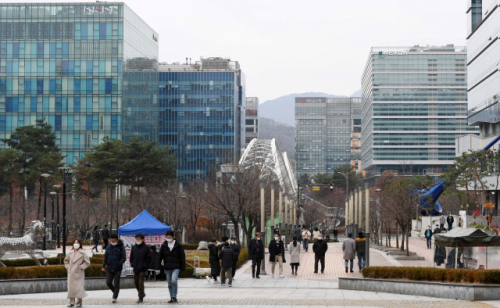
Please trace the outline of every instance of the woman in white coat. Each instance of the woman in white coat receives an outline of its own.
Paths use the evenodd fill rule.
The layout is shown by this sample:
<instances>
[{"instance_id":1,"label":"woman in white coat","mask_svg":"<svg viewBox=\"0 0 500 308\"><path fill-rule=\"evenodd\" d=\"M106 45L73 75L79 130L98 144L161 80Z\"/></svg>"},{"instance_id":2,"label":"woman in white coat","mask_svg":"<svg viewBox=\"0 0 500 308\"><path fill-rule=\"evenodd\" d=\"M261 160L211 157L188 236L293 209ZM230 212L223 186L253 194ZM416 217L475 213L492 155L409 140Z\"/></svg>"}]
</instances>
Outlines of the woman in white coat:
<instances>
[{"instance_id":1,"label":"woman in white coat","mask_svg":"<svg viewBox=\"0 0 500 308\"><path fill-rule=\"evenodd\" d=\"M289 245L289 249L291 262L290 262L292 269L292 275L297 275L297 271L298 267L300 264L300 253L301 249L300 245L297 241L297 237L295 235L292 242Z\"/></svg>"},{"instance_id":2,"label":"woman in white coat","mask_svg":"<svg viewBox=\"0 0 500 308\"><path fill-rule=\"evenodd\" d=\"M73 243L73 251L68 253L68 254L64 260L64 263L68 273L68 293L67 298L71 300L67 307L75 307L75 299L77 299L76 303L76 307L82 307L82 298L87 297L87 294L84 288L85 279L85 275L84 270L90 265L90 261L89 257L86 253L86 251L82 249L82 244L79 239L75 239Z\"/></svg>"}]
</instances>

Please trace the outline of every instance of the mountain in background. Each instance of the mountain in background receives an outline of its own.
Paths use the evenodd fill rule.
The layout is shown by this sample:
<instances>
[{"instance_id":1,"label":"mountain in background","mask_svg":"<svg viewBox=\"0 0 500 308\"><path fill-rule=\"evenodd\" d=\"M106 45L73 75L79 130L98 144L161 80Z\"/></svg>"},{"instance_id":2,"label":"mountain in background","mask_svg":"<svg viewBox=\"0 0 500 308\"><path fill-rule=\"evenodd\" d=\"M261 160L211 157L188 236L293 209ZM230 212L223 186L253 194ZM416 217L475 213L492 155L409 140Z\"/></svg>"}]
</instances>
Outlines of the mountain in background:
<instances>
[{"instance_id":1,"label":"mountain in background","mask_svg":"<svg viewBox=\"0 0 500 308\"><path fill-rule=\"evenodd\" d=\"M295 127L295 97L325 97L330 98L345 97L347 96L341 96L328 94L320 92L307 92L305 93L296 93L287 95L271 100L269 100L259 105L259 117L270 119L285 124ZM361 92L360 90L356 92L350 97L360 96Z\"/></svg>"},{"instance_id":2,"label":"mountain in background","mask_svg":"<svg viewBox=\"0 0 500 308\"><path fill-rule=\"evenodd\" d=\"M259 117L259 139L270 139L275 138L279 146L281 151L286 151L288 155L291 159L295 159L295 128L289 125L277 122L271 119Z\"/></svg>"},{"instance_id":3,"label":"mountain in background","mask_svg":"<svg viewBox=\"0 0 500 308\"><path fill-rule=\"evenodd\" d=\"M361 97L361 89L357 91L350 96L351 97Z\"/></svg>"}]
</instances>

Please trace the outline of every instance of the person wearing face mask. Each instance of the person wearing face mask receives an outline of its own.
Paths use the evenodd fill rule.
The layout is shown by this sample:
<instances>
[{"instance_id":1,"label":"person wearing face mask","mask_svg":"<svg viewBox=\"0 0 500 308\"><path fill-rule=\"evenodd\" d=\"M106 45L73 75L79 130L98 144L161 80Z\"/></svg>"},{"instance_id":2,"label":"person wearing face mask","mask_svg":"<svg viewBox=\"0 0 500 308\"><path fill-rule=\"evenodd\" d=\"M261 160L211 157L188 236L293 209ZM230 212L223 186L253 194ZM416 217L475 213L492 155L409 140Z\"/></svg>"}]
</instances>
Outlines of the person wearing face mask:
<instances>
[{"instance_id":1,"label":"person wearing face mask","mask_svg":"<svg viewBox=\"0 0 500 308\"><path fill-rule=\"evenodd\" d=\"M157 264L157 269L159 269L162 261L166 272L169 291L171 299L168 303L177 303L177 294L178 286L177 282L180 271L184 271L186 268L186 261L184 249L182 245L179 241L174 238L175 234L172 230L168 230L166 234L166 241L162 244L158 255Z\"/></svg>"},{"instance_id":2,"label":"person wearing face mask","mask_svg":"<svg viewBox=\"0 0 500 308\"><path fill-rule=\"evenodd\" d=\"M231 287L232 285L232 269L231 269L233 262L234 257L234 253L228 242L223 242L221 250L219 254L219 257L221 261L221 286L225 286L226 274L228 277L228 286Z\"/></svg>"},{"instance_id":3,"label":"person wearing face mask","mask_svg":"<svg viewBox=\"0 0 500 308\"><path fill-rule=\"evenodd\" d=\"M113 303L116 303L120 289L120 279L123 265L126 260L126 251L123 242L119 240L117 234L110 234L110 244L106 248L104 257L102 265L102 271L106 273L106 283L108 287L113 293L112 300Z\"/></svg>"},{"instance_id":4,"label":"person wearing face mask","mask_svg":"<svg viewBox=\"0 0 500 308\"><path fill-rule=\"evenodd\" d=\"M427 248L430 249L431 249L432 243L432 239L433 233L430 225L428 225L428 229L425 232L425 236L427 244Z\"/></svg>"},{"instance_id":5,"label":"person wearing face mask","mask_svg":"<svg viewBox=\"0 0 500 308\"><path fill-rule=\"evenodd\" d=\"M256 232L255 234L255 238L249 241L248 250L249 260L252 260L252 277L257 279L260 278L260 274L261 260L264 259L264 247L260 237L260 232Z\"/></svg>"},{"instance_id":6,"label":"person wearing face mask","mask_svg":"<svg viewBox=\"0 0 500 308\"><path fill-rule=\"evenodd\" d=\"M328 249L328 245L325 240L324 242L323 240L323 236L319 233L317 241L314 242L313 247L313 251L315 254L315 266L314 273L318 273L318 263L321 262L321 273L324 273L325 265L325 255Z\"/></svg>"},{"instance_id":7,"label":"person wearing face mask","mask_svg":"<svg viewBox=\"0 0 500 308\"><path fill-rule=\"evenodd\" d=\"M137 303L142 303L145 296L144 286L144 282L145 274L148 270L151 259L151 255L149 246L144 243L144 236L141 232L135 235L136 245L133 245L131 250L130 257L130 264L133 269L134 275L134 282L135 286L138 291L138 299Z\"/></svg>"},{"instance_id":8,"label":"person wearing face mask","mask_svg":"<svg viewBox=\"0 0 500 308\"><path fill-rule=\"evenodd\" d=\"M232 279L234 280L237 264L240 253L240 246L237 244L236 239L234 236L231 238L230 247L232 248L234 255L234 257L232 267Z\"/></svg>"},{"instance_id":9,"label":"person wearing face mask","mask_svg":"<svg viewBox=\"0 0 500 308\"><path fill-rule=\"evenodd\" d=\"M298 244L298 240L297 236L294 236L292 241L289 245L290 261L291 266L292 270L292 275L297 275L297 271L300 264L300 256L301 246L299 242Z\"/></svg>"},{"instance_id":10,"label":"person wearing face mask","mask_svg":"<svg viewBox=\"0 0 500 308\"><path fill-rule=\"evenodd\" d=\"M84 288L85 278L85 269L90 266L90 261L89 257L86 253L86 251L82 249L82 244L79 239L75 239L73 243L73 251L71 252L65 257L64 262L65 267L68 273L68 292L67 297L70 301L67 307L75 307L75 298L76 300L76 307L82 307L82 298L87 297L87 294Z\"/></svg>"},{"instance_id":11,"label":"person wearing face mask","mask_svg":"<svg viewBox=\"0 0 500 308\"><path fill-rule=\"evenodd\" d=\"M277 262L279 265L279 276L280 278L284 278L283 273L283 263L286 263L285 256L284 244L283 243L280 239L280 234L275 234L274 240L273 238L270 243L268 248L269 250L269 260L271 263L272 278L274 278L275 267Z\"/></svg>"}]
</instances>

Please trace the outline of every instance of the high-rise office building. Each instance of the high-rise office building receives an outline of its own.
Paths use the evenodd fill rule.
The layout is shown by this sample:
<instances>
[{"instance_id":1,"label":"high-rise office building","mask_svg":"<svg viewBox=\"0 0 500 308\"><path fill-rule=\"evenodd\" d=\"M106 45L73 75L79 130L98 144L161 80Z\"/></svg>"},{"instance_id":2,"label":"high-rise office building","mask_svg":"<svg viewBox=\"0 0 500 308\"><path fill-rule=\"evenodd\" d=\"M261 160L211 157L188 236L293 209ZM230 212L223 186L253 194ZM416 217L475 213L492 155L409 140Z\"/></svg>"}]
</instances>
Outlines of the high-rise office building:
<instances>
[{"instance_id":1,"label":"high-rise office building","mask_svg":"<svg viewBox=\"0 0 500 308\"><path fill-rule=\"evenodd\" d=\"M426 47L375 47L371 49L362 79L362 165L368 181L373 182L385 169L403 174L438 175L445 171L453 162L455 155L455 137L475 132L476 128L468 127L466 122L467 112L467 48L449 45Z\"/></svg>"},{"instance_id":2,"label":"high-rise office building","mask_svg":"<svg viewBox=\"0 0 500 308\"><path fill-rule=\"evenodd\" d=\"M161 144L170 145L177 154L178 164L177 177L180 182L206 181L220 164L236 161L240 158L241 151L245 146L245 77L238 62L225 58L212 58L203 58L193 64L160 64L158 80L158 139Z\"/></svg>"},{"instance_id":3,"label":"high-rise office building","mask_svg":"<svg viewBox=\"0 0 500 308\"><path fill-rule=\"evenodd\" d=\"M362 168L360 164L361 144L361 98L336 98L314 97L299 97L295 99L296 143L296 174L297 180L305 176L310 177L320 173L332 174L334 169L347 164L352 164L358 171Z\"/></svg>"},{"instance_id":4,"label":"high-rise office building","mask_svg":"<svg viewBox=\"0 0 500 308\"><path fill-rule=\"evenodd\" d=\"M257 97L246 97L246 108L245 115L246 113L245 124L246 129L245 146L247 146L250 142L250 141L258 137L259 126L258 125L258 113L259 101Z\"/></svg>"},{"instance_id":5,"label":"high-rise office building","mask_svg":"<svg viewBox=\"0 0 500 308\"><path fill-rule=\"evenodd\" d=\"M158 34L125 4L120 2L98 2L96 3L20 3L0 4L0 138L6 138L18 127L35 124L36 119L45 119L54 129L57 143L66 159L65 163L69 165L73 163L96 145L106 136L113 138L122 139L123 120L122 115L124 61L137 58L158 60ZM0 142L0 147L6 146Z\"/></svg>"}]
</instances>

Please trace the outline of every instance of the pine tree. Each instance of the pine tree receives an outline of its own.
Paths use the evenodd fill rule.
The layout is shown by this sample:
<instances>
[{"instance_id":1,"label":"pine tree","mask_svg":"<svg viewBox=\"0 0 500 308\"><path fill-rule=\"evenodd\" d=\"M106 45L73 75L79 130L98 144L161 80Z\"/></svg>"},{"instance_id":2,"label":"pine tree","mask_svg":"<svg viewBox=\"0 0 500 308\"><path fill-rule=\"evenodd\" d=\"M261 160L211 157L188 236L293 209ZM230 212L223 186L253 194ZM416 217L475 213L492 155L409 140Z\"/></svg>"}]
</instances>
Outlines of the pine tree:
<instances>
[{"instance_id":1,"label":"pine tree","mask_svg":"<svg viewBox=\"0 0 500 308\"><path fill-rule=\"evenodd\" d=\"M8 215L9 221L8 226L8 230L9 234L12 230L13 216L13 202L14 188L18 182L18 178L20 167L17 160L18 156L18 151L11 149L0 149L0 185L4 186L8 189L9 195L9 206Z\"/></svg>"}]
</instances>

